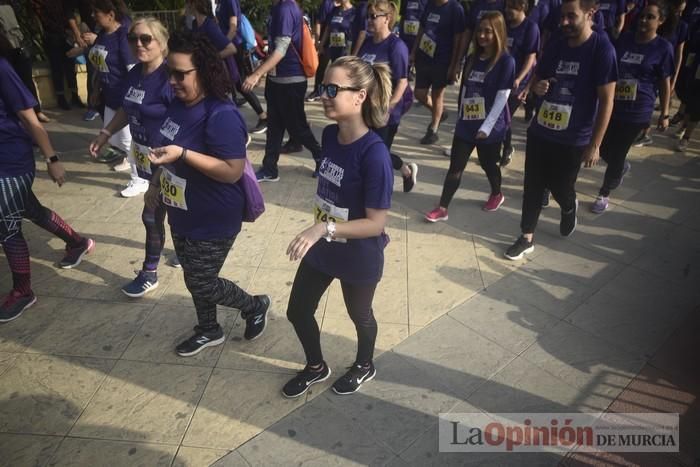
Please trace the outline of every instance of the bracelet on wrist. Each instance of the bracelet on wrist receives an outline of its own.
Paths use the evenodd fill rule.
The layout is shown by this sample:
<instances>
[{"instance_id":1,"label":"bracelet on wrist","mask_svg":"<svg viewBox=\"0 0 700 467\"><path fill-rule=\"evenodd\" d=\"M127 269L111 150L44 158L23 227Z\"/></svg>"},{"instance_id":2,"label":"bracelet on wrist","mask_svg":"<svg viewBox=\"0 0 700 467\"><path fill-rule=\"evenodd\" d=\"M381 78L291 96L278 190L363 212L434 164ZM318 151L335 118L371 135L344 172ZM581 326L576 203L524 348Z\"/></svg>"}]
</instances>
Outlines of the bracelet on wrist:
<instances>
[{"instance_id":1,"label":"bracelet on wrist","mask_svg":"<svg viewBox=\"0 0 700 467\"><path fill-rule=\"evenodd\" d=\"M113 133L106 128L101 128L99 132L101 134L107 135L105 136L111 137Z\"/></svg>"},{"instance_id":2,"label":"bracelet on wrist","mask_svg":"<svg viewBox=\"0 0 700 467\"><path fill-rule=\"evenodd\" d=\"M187 149L183 147L180 155L180 159L184 162L186 161L187 153Z\"/></svg>"}]
</instances>

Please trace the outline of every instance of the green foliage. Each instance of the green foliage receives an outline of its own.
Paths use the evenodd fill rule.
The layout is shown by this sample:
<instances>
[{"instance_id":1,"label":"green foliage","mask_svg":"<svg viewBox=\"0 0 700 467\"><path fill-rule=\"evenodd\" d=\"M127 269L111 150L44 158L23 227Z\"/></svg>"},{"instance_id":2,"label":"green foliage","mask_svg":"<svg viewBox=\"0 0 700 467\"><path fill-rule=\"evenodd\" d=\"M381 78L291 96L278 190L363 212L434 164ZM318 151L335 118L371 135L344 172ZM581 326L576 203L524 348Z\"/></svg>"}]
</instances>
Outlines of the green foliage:
<instances>
[{"instance_id":1,"label":"green foliage","mask_svg":"<svg viewBox=\"0 0 700 467\"><path fill-rule=\"evenodd\" d=\"M185 0L126 0L127 4L132 11L143 11L166 10L178 10L184 7Z\"/></svg>"}]
</instances>

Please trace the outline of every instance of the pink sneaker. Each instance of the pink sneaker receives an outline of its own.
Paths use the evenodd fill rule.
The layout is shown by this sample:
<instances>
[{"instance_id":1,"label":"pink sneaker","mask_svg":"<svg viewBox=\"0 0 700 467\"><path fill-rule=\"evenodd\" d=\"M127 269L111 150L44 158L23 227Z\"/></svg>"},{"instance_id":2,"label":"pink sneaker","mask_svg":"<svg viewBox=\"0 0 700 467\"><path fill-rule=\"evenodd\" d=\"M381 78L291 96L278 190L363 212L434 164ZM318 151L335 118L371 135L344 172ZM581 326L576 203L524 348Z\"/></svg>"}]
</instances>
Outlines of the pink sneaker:
<instances>
[{"instance_id":1,"label":"pink sneaker","mask_svg":"<svg viewBox=\"0 0 700 467\"><path fill-rule=\"evenodd\" d=\"M426 214L425 217L426 221L434 223L440 221L448 221L448 216L447 209L441 207L437 207Z\"/></svg>"},{"instance_id":2,"label":"pink sneaker","mask_svg":"<svg viewBox=\"0 0 700 467\"><path fill-rule=\"evenodd\" d=\"M483 206L483 210L489 212L496 211L502 205L505 200L504 194L500 193L496 195L490 195L487 201Z\"/></svg>"}]
</instances>

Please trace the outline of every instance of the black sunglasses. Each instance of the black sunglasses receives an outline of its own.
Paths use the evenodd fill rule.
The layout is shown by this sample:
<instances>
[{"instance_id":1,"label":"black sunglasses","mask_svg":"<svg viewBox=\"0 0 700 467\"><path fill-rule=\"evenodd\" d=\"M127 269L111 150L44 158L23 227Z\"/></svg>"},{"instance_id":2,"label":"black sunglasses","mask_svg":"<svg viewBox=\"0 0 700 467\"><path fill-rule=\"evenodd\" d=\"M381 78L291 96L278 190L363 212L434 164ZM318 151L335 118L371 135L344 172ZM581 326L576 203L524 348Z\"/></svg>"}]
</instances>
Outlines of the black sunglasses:
<instances>
[{"instance_id":1,"label":"black sunglasses","mask_svg":"<svg viewBox=\"0 0 700 467\"><path fill-rule=\"evenodd\" d=\"M386 14L368 14L368 18L374 20L380 17L385 17L388 15Z\"/></svg>"},{"instance_id":2,"label":"black sunglasses","mask_svg":"<svg viewBox=\"0 0 700 467\"><path fill-rule=\"evenodd\" d=\"M360 91L362 88L357 87L343 86L331 83L329 84L319 84L319 95L323 96L324 92L329 98L335 98L340 91Z\"/></svg>"},{"instance_id":3,"label":"black sunglasses","mask_svg":"<svg viewBox=\"0 0 700 467\"><path fill-rule=\"evenodd\" d=\"M184 81L186 75L196 70L196 68L194 68L187 70L180 70L169 68L168 67L168 72L169 76L173 78L177 81L180 82Z\"/></svg>"},{"instance_id":4,"label":"black sunglasses","mask_svg":"<svg viewBox=\"0 0 700 467\"><path fill-rule=\"evenodd\" d=\"M129 33L127 36L127 41L132 44L136 44L139 40L143 46L146 47L152 42L154 36L147 34L141 34Z\"/></svg>"}]
</instances>

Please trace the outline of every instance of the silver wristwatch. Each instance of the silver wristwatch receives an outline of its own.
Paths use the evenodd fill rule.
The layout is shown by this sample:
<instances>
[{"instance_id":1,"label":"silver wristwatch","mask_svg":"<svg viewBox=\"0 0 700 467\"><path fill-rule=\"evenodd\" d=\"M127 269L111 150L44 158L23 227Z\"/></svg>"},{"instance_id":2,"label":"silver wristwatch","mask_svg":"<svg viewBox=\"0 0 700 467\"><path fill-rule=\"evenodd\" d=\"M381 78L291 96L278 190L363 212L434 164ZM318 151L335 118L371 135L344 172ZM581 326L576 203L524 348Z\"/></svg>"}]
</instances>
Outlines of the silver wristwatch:
<instances>
[{"instance_id":1,"label":"silver wristwatch","mask_svg":"<svg viewBox=\"0 0 700 467\"><path fill-rule=\"evenodd\" d=\"M329 220L326 224L326 236L324 237L327 242L331 242L334 238L336 233L336 226L335 222Z\"/></svg>"}]
</instances>

